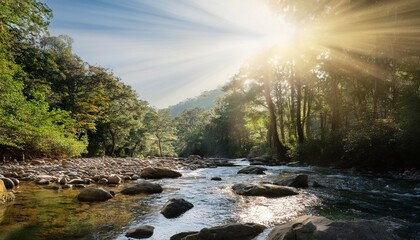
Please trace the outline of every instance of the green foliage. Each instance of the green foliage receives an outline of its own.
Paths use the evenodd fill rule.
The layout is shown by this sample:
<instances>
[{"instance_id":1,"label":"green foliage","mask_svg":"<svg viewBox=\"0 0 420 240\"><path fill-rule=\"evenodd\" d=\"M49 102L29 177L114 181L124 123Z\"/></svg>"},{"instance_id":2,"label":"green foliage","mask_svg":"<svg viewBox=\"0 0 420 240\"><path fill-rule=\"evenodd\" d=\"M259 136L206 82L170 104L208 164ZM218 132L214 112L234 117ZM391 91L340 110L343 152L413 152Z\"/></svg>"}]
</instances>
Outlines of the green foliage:
<instances>
[{"instance_id":1,"label":"green foliage","mask_svg":"<svg viewBox=\"0 0 420 240\"><path fill-rule=\"evenodd\" d=\"M152 110L146 113L145 120L145 125L149 138L150 144L147 153L148 155L157 156L176 156L175 148L174 145L177 138L175 134L175 128L174 123L170 115L169 109L161 109L159 110Z\"/></svg>"},{"instance_id":2,"label":"green foliage","mask_svg":"<svg viewBox=\"0 0 420 240\"><path fill-rule=\"evenodd\" d=\"M187 109L178 114L174 120L176 128L176 133L177 139L175 144L175 148L178 155L186 157L190 155L199 155L203 156L205 152L203 148L203 143L205 127L209 124L211 117L210 111L206 110L203 108L195 108L193 109Z\"/></svg>"}]
</instances>

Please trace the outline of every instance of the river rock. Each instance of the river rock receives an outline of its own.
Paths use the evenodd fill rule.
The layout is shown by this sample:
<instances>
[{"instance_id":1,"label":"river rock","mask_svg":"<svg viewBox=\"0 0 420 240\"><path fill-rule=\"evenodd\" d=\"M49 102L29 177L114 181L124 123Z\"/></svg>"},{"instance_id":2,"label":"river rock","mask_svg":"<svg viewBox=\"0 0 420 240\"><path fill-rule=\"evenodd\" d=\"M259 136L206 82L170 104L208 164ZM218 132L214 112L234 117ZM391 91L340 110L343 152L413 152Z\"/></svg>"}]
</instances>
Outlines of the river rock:
<instances>
[{"instance_id":1,"label":"river rock","mask_svg":"<svg viewBox=\"0 0 420 240\"><path fill-rule=\"evenodd\" d=\"M3 178L5 177L1 178L0 178L3 182L6 189L12 189L16 186L15 185L12 179L8 178Z\"/></svg>"},{"instance_id":2,"label":"river rock","mask_svg":"<svg viewBox=\"0 0 420 240\"><path fill-rule=\"evenodd\" d=\"M143 169L140 174L140 177L144 179L153 179L172 178L177 178L182 176L182 174L176 171L164 168L158 168L148 167L144 169Z\"/></svg>"},{"instance_id":3,"label":"river rock","mask_svg":"<svg viewBox=\"0 0 420 240\"><path fill-rule=\"evenodd\" d=\"M97 183L98 184L105 185L109 182L108 181L106 178L102 178L98 180Z\"/></svg>"},{"instance_id":4,"label":"river rock","mask_svg":"<svg viewBox=\"0 0 420 240\"><path fill-rule=\"evenodd\" d=\"M283 186L279 186L271 184L262 184L244 183L240 183L232 186L233 191L239 195L254 196L276 197L283 197L288 196L295 195L299 194L292 188Z\"/></svg>"},{"instance_id":5,"label":"river rock","mask_svg":"<svg viewBox=\"0 0 420 240\"><path fill-rule=\"evenodd\" d=\"M20 182L19 180L13 177L9 177L10 180L12 180L15 186L15 187L19 186Z\"/></svg>"},{"instance_id":6,"label":"river rock","mask_svg":"<svg viewBox=\"0 0 420 240\"><path fill-rule=\"evenodd\" d=\"M237 172L239 173L237 174L265 174L264 170L265 172L267 169L267 168L255 166L248 166L244 168L243 168Z\"/></svg>"},{"instance_id":7,"label":"river rock","mask_svg":"<svg viewBox=\"0 0 420 240\"><path fill-rule=\"evenodd\" d=\"M268 235L267 240L293 240L297 239L304 240L328 240L337 239L350 240L354 239L363 240L390 240L401 239L392 231L396 230L389 224L381 223L377 221L369 220L343 221L333 221L324 217L310 216L303 216L276 227Z\"/></svg>"},{"instance_id":8,"label":"river rock","mask_svg":"<svg viewBox=\"0 0 420 240\"><path fill-rule=\"evenodd\" d=\"M101 188L84 188L79 194L77 198L78 198L79 201L84 202L90 202L105 201L112 198L113 197L111 193Z\"/></svg>"},{"instance_id":9,"label":"river rock","mask_svg":"<svg viewBox=\"0 0 420 240\"><path fill-rule=\"evenodd\" d=\"M73 179L68 182L68 184L84 184L87 182L85 180L78 178L77 179Z\"/></svg>"},{"instance_id":10,"label":"river rock","mask_svg":"<svg viewBox=\"0 0 420 240\"><path fill-rule=\"evenodd\" d=\"M144 225L127 231L126 236L127 237L139 239L149 238L153 235L154 231L154 227L149 225Z\"/></svg>"},{"instance_id":11,"label":"river rock","mask_svg":"<svg viewBox=\"0 0 420 240\"><path fill-rule=\"evenodd\" d=\"M202 159L201 156L197 155L189 155L188 158L188 160L198 160Z\"/></svg>"},{"instance_id":12,"label":"river rock","mask_svg":"<svg viewBox=\"0 0 420 240\"><path fill-rule=\"evenodd\" d=\"M108 184L120 184L122 180L118 175L113 175L109 176L107 180L108 180Z\"/></svg>"},{"instance_id":13,"label":"river rock","mask_svg":"<svg viewBox=\"0 0 420 240\"><path fill-rule=\"evenodd\" d=\"M179 216L184 213L190 209L194 207L195 206L191 203L185 200L180 198L178 199L172 198L174 199L170 199L163 207L161 211L161 214L165 216L167 218L175 218Z\"/></svg>"},{"instance_id":14,"label":"river rock","mask_svg":"<svg viewBox=\"0 0 420 240\"><path fill-rule=\"evenodd\" d=\"M49 180L45 179L41 179L36 182L38 185L48 185L50 183Z\"/></svg>"},{"instance_id":15,"label":"river rock","mask_svg":"<svg viewBox=\"0 0 420 240\"><path fill-rule=\"evenodd\" d=\"M300 174L300 175L289 177L288 178L275 181L273 184L283 186L288 186L298 188L307 188L308 186L308 175Z\"/></svg>"},{"instance_id":16,"label":"river rock","mask_svg":"<svg viewBox=\"0 0 420 240\"><path fill-rule=\"evenodd\" d=\"M312 186L315 188L323 188L325 187L316 181L314 181Z\"/></svg>"},{"instance_id":17,"label":"river rock","mask_svg":"<svg viewBox=\"0 0 420 240\"><path fill-rule=\"evenodd\" d=\"M59 184L61 185L65 185L69 182L68 181L66 177L61 177L58 181Z\"/></svg>"},{"instance_id":18,"label":"river rock","mask_svg":"<svg viewBox=\"0 0 420 240\"><path fill-rule=\"evenodd\" d=\"M261 224L248 223L244 224L234 223L235 224L230 224L209 228L205 228L201 230L196 234L197 238L195 239L200 240L251 240L257 236L267 228ZM187 237L183 239L194 239ZM194 235L188 235L193 237Z\"/></svg>"},{"instance_id":19,"label":"river rock","mask_svg":"<svg viewBox=\"0 0 420 240\"><path fill-rule=\"evenodd\" d=\"M197 236L199 232L195 231L191 231L187 232L183 232L176 234L172 236L171 236L170 240L185 240L185 237L192 235Z\"/></svg>"},{"instance_id":20,"label":"river rock","mask_svg":"<svg viewBox=\"0 0 420 240\"><path fill-rule=\"evenodd\" d=\"M147 182L148 181L142 181L144 182L136 183L134 184L125 188L120 192L123 194L128 195L132 195L142 193L146 193L150 194L157 193L161 193L163 190L161 186L159 184Z\"/></svg>"},{"instance_id":21,"label":"river rock","mask_svg":"<svg viewBox=\"0 0 420 240\"><path fill-rule=\"evenodd\" d=\"M220 181L223 179L220 177L212 177L211 180L214 181Z\"/></svg>"}]
</instances>

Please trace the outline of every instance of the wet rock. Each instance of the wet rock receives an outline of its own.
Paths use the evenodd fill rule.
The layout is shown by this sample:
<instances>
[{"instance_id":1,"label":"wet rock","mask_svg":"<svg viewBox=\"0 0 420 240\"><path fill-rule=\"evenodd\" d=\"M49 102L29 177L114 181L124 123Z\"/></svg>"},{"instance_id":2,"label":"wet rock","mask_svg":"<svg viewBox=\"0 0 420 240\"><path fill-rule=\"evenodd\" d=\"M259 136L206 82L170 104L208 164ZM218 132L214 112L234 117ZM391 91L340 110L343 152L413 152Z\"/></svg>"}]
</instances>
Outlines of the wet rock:
<instances>
[{"instance_id":1,"label":"wet rock","mask_svg":"<svg viewBox=\"0 0 420 240\"><path fill-rule=\"evenodd\" d=\"M200 231L197 236L197 240L251 240L257 236L267 228L261 224L248 223L244 224L234 223L235 224L230 224L209 228L205 228Z\"/></svg>"},{"instance_id":2,"label":"wet rock","mask_svg":"<svg viewBox=\"0 0 420 240\"><path fill-rule=\"evenodd\" d=\"M250 165L266 165L261 161L252 161L251 163L250 161Z\"/></svg>"},{"instance_id":3,"label":"wet rock","mask_svg":"<svg viewBox=\"0 0 420 240\"><path fill-rule=\"evenodd\" d=\"M202 159L201 156L197 155L189 155L188 158L188 160L198 160Z\"/></svg>"},{"instance_id":4,"label":"wet rock","mask_svg":"<svg viewBox=\"0 0 420 240\"><path fill-rule=\"evenodd\" d=\"M146 193L151 194L156 193L160 193L163 191L162 187L158 184L152 183L145 181L142 182L134 184L125 188L121 191L122 194L131 195L142 193Z\"/></svg>"},{"instance_id":5,"label":"wet rock","mask_svg":"<svg viewBox=\"0 0 420 240\"><path fill-rule=\"evenodd\" d=\"M223 179L220 177L212 177L211 180L214 181L220 181Z\"/></svg>"},{"instance_id":6,"label":"wet rock","mask_svg":"<svg viewBox=\"0 0 420 240\"><path fill-rule=\"evenodd\" d=\"M267 169L263 167L253 166L248 166L244 168L243 168L237 172L239 173L237 174L265 174L264 170L265 172Z\"/></svg>"},{"instance_id":7,"label":"wet rock","mask_svg":"<svg viewBox=\"0 0 420 240\"><path fill-rule=\"evenodd\" d=\"M198 233L200 232L195 231L192 231L188 232L183 232L176 234L172 236L171 236L170 240L184 240L185 238L186 237L192 235L198 236Z\"/></svg>"},{"instance_id":8,"label":"wet rock","mask_svg":"<svg viewBox=\"0 0 420 240\"><path fill-rule=\"evenodd\" d=\"M13 177L9 177L10 180L12 180L15 186L15 187L19 186L20 182L19 180Z\"/></svg>"},{"instance_id":9,"label":"wet rock","mask_svg":"<svg viewBox=\"0 0 420 240\"><path fill-rule=\"evenodd\" d=\"M79 178L77 179L73 179L68 182L68 184L84 184L87 182L84 180Z\"/></svg>"},{"instance_id":10,"label":"wet rock","mask_svg":"<svg viewBox=\"0 0 420 240\"><path fill-rule=\"evenodd\" d=\"M314 181L312 186L315 188L323 188L326 187L322 185L316 181Z\"/></svg>"},{"instance_id":11,"label":"wet rock","mask_svg":"<svg viewBox=\"0 0 420 240\"><path fill-rule=\"evenodd\" d=\"M73 184L72 187L73 188L77 189L86 188L86 186L82 184Z\"/></svg>"},{"instance_id":12,"label":"wet rock","mask_svg":"<svg viewBox=\"0 0 420 240\"><path fill-rule=\"evenodd\" d=\"M153 179L172 178L177 178L182 176L182 174L176 171L164 168L157 168L149 167L144 169L143 169L140 174L140 177L144 179Z\"/></svg>"},{"instance_id":13,"label":"wet rock","mask_svg":"<svg viewBox=\"0 0 420 240\"><path fill-rule=\"evenodd\" d=\"M120 184L122 180L118 175L112 175L106 180L108 180L108 184Z\"/></svg>"},{"instance_id":14,"label":"wet rock","mask_svg":"<svg viewBox=\"0 0 420 240\"><path fill-rule=\"evenodd\" d=\"M29 163L32 165L44 165L45 163L45 161L41 160L33 160Z\"/></svg>"},{"instance_id":15,"label":"wet rock","mask_svg":"<svg viewBox=\"0 0 420 240\"><path fill-rule=\"evenodd\" d=\"M372 240L384 240L401 239L394 234L394 228L391 224L370 220L344 221L333 221L324 217L310 216L303 216L276 227L268 235L267 240L293 240L297 239L306 240L310 240L314 239L319 240L345 239Z\"/></svg>"},{"instance_id":16,"label":"wet rock","mask_svg":"<svg viewBox=\"0 0 420 240\"><path fill-rule=\"evenodd\" d=\"M45 179L42 179L36 182L38 185L48 185L50 183L49 180Z\"/></svg>"},{"instance_id":17,"label":"wet rock","mask_svg":"<svg viewBox=\"0 0 420 240\"><path fill-rule=\"evenodd\" d=\"M92 202L105 201L112 198L113 197L111 193L101 188L86 188L82 190L81 191L77 197L79 201L84 202Z\"/></svg>"},{"instance_id":18,"label":"wet rock","mask_svg":"<svg viewBox=\"0 0 420 240\"><path fill-rule=\"evenodd\" d=\"M12 189L16 186L15 185L12 179L8 178L1 177L3 178L0 178L3 182L4 185L6 189Z\"/></svg>"},{"instance_id":19,"label":"wet rock","mask_svg":"<svg viewBox=\"0 0 420 240\"><path fill-rule=\"evenodd\" d=\"M255 196L276 197L283 197L288 196L295 195L299 194L292 188L283 186L279 186L271 184L262 184L244 183L240 183L232 186L233 191L238 194L240 195L251 196Z\"/></svg>"},{"instance_id":20,"label":"wet rock","mask_svg":"<svg viewBox=\"0 0 420 240\"><path fill-rule=\"evenodd\" d=\"M300 175L289 177L285 179L278 180L274 182L275 185L286 186L288 186L298 188L307 188L308 186L308 175L300 174Z\"/></svg>"},{"instance_id":21,"label":"wet rock","mask_svg":"<svg viewBox=\"0 0 420 240\"><path fill-rule=\"evenodd\" d=\"M63 189L67 189L71 188L71 185L65 184L66 185L62 185L61 188Z\"/></svg>"},{"instance_id":22,"label":"wet rock","mask_svg":"<svg viewBox=\"0 0 420 240\"><path fill-rule=\"evenodd\" d=\"M170 199L163 207L161 211L161 214L165 216L167 218L175 218L179 216L184 213L190 209L194 207L195 206L191 203L183 199L177 199L173 198L175 199Z\"/></svg>"},{"instance_id":23,"label":"wet rock","mask_svg":"<svg viewBox=\"0 0 420 240\"><path fill-rule=\"evenodd\" d=\"M108 181L106 178L102 178L98 180L97 183L100 184L105 185L109 182Z\"/></svg>"},{"instance_id":24,"label":"wet rock","mask_svg":"<svg viewBox=\"0 0 420 240\"><path fill-rule=\"evenodd\" d=\"M127 237L139 239L149 238L153 235L154 231L154 227L149 225L144 225L127 231L126 236Z\"/></svg>"},{"instance_id":25,"label":"wet rock","mask_svg":"<svg viewBox=\"0 0 420 240\"><path fill-rule=\"evenodd\" d=\"M66 185L68 181L67 180L65 177L63 177L59 179L58 183L61 185Z\"/></svg>"}]
</instances>

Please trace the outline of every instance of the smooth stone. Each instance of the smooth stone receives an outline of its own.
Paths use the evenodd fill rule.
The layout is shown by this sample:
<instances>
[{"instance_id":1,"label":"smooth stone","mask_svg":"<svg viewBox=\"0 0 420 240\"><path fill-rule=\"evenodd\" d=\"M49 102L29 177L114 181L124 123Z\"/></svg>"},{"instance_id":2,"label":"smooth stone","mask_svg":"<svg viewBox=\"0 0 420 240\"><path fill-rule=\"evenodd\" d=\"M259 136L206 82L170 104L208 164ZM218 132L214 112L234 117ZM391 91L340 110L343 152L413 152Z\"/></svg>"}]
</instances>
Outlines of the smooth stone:
<instances>
[{"instance_id":1,"label":"smooth stone","mask_svg":"<svg viewBox=\"0 0 420 240\"><path fill-rule=\"evenodd\" d=\"M234 224L230 224L209 228L205 228L200 231L197 236L199 240L251 240L257 236L267 228L263 225L251 223L240 224L235 222Z\"/></svg>"},{"instance_id":2,"label":"smooth stone","mask_svg":"<svg viewBox=\"0 0 420 240\"><path fill-rule=\"evenodd\" d=\"M265 172L267 169L267 168L255 166L248 166L244 168L243 168L237 172L239 173L237 174L265 174L264 170Z\"/></svg>"},{"instance_id":3,"label":"smooth stone","mask_svg":"<svg viewBox=\"0 0 420 240\"><path fill-rule=\"evenodd\" d=\"M121 192L122 194L131 195L142 193L146 193L150 194L157 193L161 193L163 190L161 186L159 184L147 182L148 181L142 181L144 182L136 183L134 184L124 188Z\"/></svg>"},{"instance_id":4,"label":"smooth stone","mask_svg":"<svg viewBox=\"0 0 420 240\"><path fill-rule=\"evenodd\" d=\"M81 179L73 179L69 181L68 180L68 184L84 184L87 182L85 180Z\"/></svg>"},{"instance_id":5,"label":"smooth stone","mask_svg":"<svg viewBox=\"0 0 420 240\"><path fill-rule=\"evenodd\" d=\"M0 178L3 182L6 189L12 189L16 186L15 185L12 179L3 177L1 178Z\"/></svg>"},{"instance_id":6,"label":"smooth stone","mask_svg":"<svg viewBox=\"0 0 420 240\"><path fill-rule=\"evenodd\" d=\"M164 168L156 168L148 167L144 169L143 169L140 174L140 177L144 179L153 179L172 178L177 178L182 176L182 174L176 171Z\"/></svg>"},{"instance_id":7,"label":"smooth stone","mask_svg":"<svg viewBox=\"0 0 420 240\"><path fill-rule=\"evenodd\" d=\"M186 237L192 235L198 235L199 232L197 231L190 231L188 232L183 232L176 234L172 236L171 236L170 240L184 240L185 238Z\"/></svg>"},{"instance_id":8,"label":"smooth stone","mask_svg":"<svg viewBox=\"0 0 420 240\"><path fill-rule=\"evenodd\" d=\"M289 187L273 185L274 184L262 184L244 183L240 183L232 186L233 191L239 195L252 196L278 197L282 197L294 195L298 195L299 193L295 191L295 189Z\"/></svg>"},{"instance_id":9,"label":"smooth stone","mask_svg":"<svg viewBox=\"0 0 420 240\"><path fill-rule=\"evenodd\" d=\"M291 221L276 227L269 233L267 240L293 240L297 239L304 240L322 240L343 239L354 240L352 239L363 240L395 240L400 239L394 232L395 228L390 224L382 222L371 220L341 221L333 221L324 217L312 216L302 216Z\"/></svg>"},{"instance_id":10,"label":"smooth stone","mask_svg":"<svg viewBox=\"0 0 420 240\"><path fill-rule=\"evenodd\" d=\"M108 184L119 184L123 181L122 180L118 175L112 175L106 180L108 180Z\"/></svg>"},{"instance_id":11,"label":"smooth stone","mask_svg":"<svg viewBox=\"0 0 420 240\"><path fill-rule=\"evenodd\" d=\"M191 203L183 199L179 198L178 199L172 198L174 199L170 199L163 207L161 211L161 214L165 216L167 218L175 218L181 215L190 209L194 207L195 206Z\"/></svg>"},{"instance_id":12,"label":"smooth stone","mask_svg":"<svg viewBox=\"0 0 420 240\"><path fill-rule=\"evenodd\" d=\"M300 174L300 175L288 177L288 178L275 181L273 184L283 186L288 186L298 188L307 188L308 186L308 175Z\"/></svg>"},{"instance_id":13,"label":"smooth stone","mask_svg":"<svg viewBox=\"0 0 420 240\"><path fill-rule=\"evenodd\" d=\"M50 183L49 180L45 179L42 179L36 182L38 185L48 185Z\"/></svg>"},{"instance_id":14,"label":"smooth stone","mask_svg":"<svg viewBox=\"0 0 420 240\"><path fill-rule=\"evenodd\" d=\"M149 238L153 235L154 231L154 227L149 225L144 225L127 231L126 236L127 237L139 239Z\"/></svg>"},{"instance_id":15,"label":"smooth stone","mask_svg":"<svg viewBox=\"0 0 420 240\"><path fill-rule=\"evenodd\" d=\"M78 198L79 201L84 202L92 202L105 201L112 198L113 197L111 193L101 188L83 188L85 189L81 190L77 198Z\"/></svg>"}]
</instances>

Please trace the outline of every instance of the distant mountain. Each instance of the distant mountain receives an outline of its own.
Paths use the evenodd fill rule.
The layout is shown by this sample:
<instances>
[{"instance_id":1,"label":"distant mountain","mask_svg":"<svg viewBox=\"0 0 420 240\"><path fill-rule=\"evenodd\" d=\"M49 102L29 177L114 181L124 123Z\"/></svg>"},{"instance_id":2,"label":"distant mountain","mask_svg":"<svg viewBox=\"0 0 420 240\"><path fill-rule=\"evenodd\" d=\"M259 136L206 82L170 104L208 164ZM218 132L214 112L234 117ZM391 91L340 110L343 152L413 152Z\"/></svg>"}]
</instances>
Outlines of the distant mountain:
<instances>
[{"instance_id":1,"label":"distant mountain","mask_svg":"<svg viewBox=\"0 0 420 240\"><path fill-rule=\"evenodd\" d=\"M171 116L175 118L178 114L187 109L192 109L197 107L201 107L207 109L211 109L214 105L215 102L217 98L222 97L224 93L220 88L212 90L203 92L198 96L193 98L189 98L175 105L171 106L169 106Z\"/></svg>"}]
</instances>

